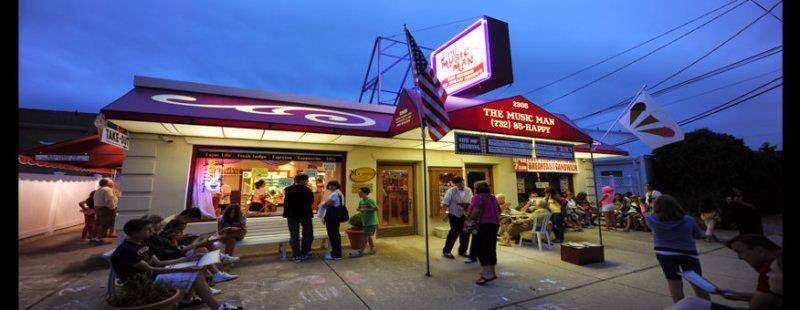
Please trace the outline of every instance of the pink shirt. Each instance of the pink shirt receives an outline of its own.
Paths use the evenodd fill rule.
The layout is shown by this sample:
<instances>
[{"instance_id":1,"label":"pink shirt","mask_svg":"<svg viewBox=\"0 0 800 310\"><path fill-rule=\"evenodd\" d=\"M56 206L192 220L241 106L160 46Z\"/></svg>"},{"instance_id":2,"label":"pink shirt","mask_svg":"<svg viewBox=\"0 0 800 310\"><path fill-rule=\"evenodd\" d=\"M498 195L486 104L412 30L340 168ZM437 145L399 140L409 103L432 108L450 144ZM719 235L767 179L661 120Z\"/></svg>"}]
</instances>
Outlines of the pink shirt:
<instances>
[{"instance_id":1,"label":"pink shirt","mask_svg":"<svg viewBox=\"0 0 800 310\"><path fill-rule=\"evenodd\" d=\"M603 206L611 204L613 204L613 195L614 197L613 190L610 194L609 192L606 197L601 201Z\"/></svg>"},{"instance_id":2,"label":"pink shirt","mask_svg":"<svg viewBox=\"0 0 800 310\"><path fill-rule=\"evenodd\" d=\"M470 206L470 213L480 208L483 209L481 216L478 220L478 224L499 224L500 207L494 195L484 193L473 195Z\"/></svg>"}]
</instances>

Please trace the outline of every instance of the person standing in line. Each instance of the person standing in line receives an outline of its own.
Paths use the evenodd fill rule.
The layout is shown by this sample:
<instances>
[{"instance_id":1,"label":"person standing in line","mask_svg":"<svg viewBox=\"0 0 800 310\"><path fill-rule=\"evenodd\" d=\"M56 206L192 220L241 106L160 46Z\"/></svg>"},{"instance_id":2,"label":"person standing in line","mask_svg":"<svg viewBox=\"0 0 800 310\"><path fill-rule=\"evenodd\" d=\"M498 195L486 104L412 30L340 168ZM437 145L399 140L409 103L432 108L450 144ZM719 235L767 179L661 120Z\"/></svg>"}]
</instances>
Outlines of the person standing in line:
<instances>
[{"instance_id":1,"label":"person standing in line","mask_svg":"<svg viewBox=\"0 0 800 310\"><path fill-rule=\"evenodd\" d=\"M605 219L605 226L606 230L614 230L615 222L616 218L615 217L614 211L616 207L614 203L614 189L608 185L603 188L603 195L600 200L601 204L601 211Z\"/></svg>"},{"instance_id":2,"label":"person standing in line","mask_svg":"<svg viewBox=\"0 0 800 310\"><path fill-rule=\"evenodd\" d=\"M653 232L654 249L656 257L668 282L668 288L674 303L684 298L682 277L679 273L691 270L702 276L701 266L696 248L695 239L705 238L704 234L693 217L686 215L676 199L668 195L660 195L653 203L654 207L653 212L646 217L647 224ZM706 300L710 300L709 294L702 289L692 285L695 295Z\"/></svg>"},{"instance_id":3,"label":"person standing in line","mask_svg":"<svg viewBox=\"0 0 800 310\"><path fill-rule=\"evenodd\" d=\"M309 180L309 176L305 174L299 174L294 177L294 184L284 189L284 206L283 217L287 219L288 227L290 235L290 243L292 250L293 260L299 262L311 258L311 245L313 241L313 230L312 219L313 215L312 206L314 199L314 195L308 184ZM302 226L302 241L300 241L300 229Z\"/></svg>"},{"instance_id":4,"label":"person standing in line","mask_svg":"<svg viewBox=\"0 0 800 310\"><path fill-rule=\"evenodd\" d=\"M92 191L86 200L79 202L80 212L84 214L84 228L81 235L81 242L88 238L93 240L95 235L95 226L96 222L95 215L95 210L93 198L95 191Z\"/></svg>"},{"instance_id":5,"label":"person standing in line","mask_svg":"<svg viewBox=\"0 0 800 310\"><path fill-rule=\"evenodd\" d=\"M497 235L499 227L500 206L495 196L491 194L490 187L486 181L480 181L475 184L475 190L476 194L471 199L471 208L473 211L470 215L471 230L478 230L472 242L476 244L476 253L482 267L482 272L480 277L476 282L477 285L483 285L498 278L495 269L497 262L496 248L497 242Z\"/></svg>"},{"instance_id":6,"label":"person standing in line","mask_svg":"<svg viewBox=\"0 0 800 310\"><path fill-rule=\"evenodd\" d=\"M761 215L755 206L749 203L744 201L743 192L736 188L732 188L733 193L732 196L727 198L727 200L733 211L734 219L737 225L740 235L751 234L764 235Z\"/></svg>"},{"instance_id":7,"label":"person standing in line","mask_svg":"<svg viewBox=\"0 0 800 310\"><path fill-rule=\"evenodd\" d=\"M95 238L89 242L95 244L103 244L102 239L106 237L109 229L113 229L118 201L118 198L113 189L114 183L111 179L103 178L99 182L100 188L95 191L92 198L94 203L96 215Z\"/></svg>"},{"instance_id":8,"label":"person standing in line","mask_svg":"<svg viewBox=\"0 0 800 310\"><path fill-rule=\"evenodd\" d=\"M341 186L339 182L335 180L327 182L326 188L330 193L329 197L320 206L318 215L323 218L324 223L326 227L328 237L331 247L331 251L324 256L324 259L329 260L341 260L342 258L340 227L340 220L339 216L340 212L339 208L345 208L342 192L340 190Z\"/></svg>"},{"instance_id":9,"label":"person standing in line","mask_svg":"<svg viewBox=\"0 0 800 310\"><path fill-rule=\"evenodd\" d=\"M652 183L648 182L645 186L646 188L645 199L645 203L651 211L653 208L653 204L656 198L657 198L662 195L660 191L656 190Z\"/></svg>"},{"instance_id":10,"label":"person standing in line","mask_svg":"<svg viewBox=\"0 0 800 310\"><path fill-rule=\"evenodd\" d=\"M361 216L364 234L367 243L358 253L350 256L356 257L361 256L365 253L373 256L376 253L373 238L376 232L378 222L377 213L377 205L374 199L370 198L371 189L368 187L361 187L359 190L359 196L361 200L359 203L358 210L361 214ZM369 248L369 251L365 251L368 244Z\"/></svg>"},{"instance_id":11,"label":"person standing in line","mask_svg":"<svg viewBox=\"0 0 800 310\"><path fill-rule=\"evenodd\" d=\"M553 230L555 237L554 243L562 243L564 240L564 217L562 211L562 204L566 203L560 195L556 189L551 187L551 188L546 189L545 200L551 213L551 221L553 225Z\"/></svg>"},{"instance_id":12,"label":"person standing in line","mask_svg":"<svg viewBox=\"0 0 800 310\"><path fill-rule=\"evenodd\" d=\"M467 257L467 253L469 241L469 233L464 230L464 226L466 218L466 213L465 209L469 206L472 195L472 190L464 186L463 178L459 175L452 179L454 186L447 190L441 203L441 207L447 210L450 227L443 250L443 257L450 259L456 258L450 253L457 238L459 242L458 252L459 256Z\"/></svg>"}]
</instances>

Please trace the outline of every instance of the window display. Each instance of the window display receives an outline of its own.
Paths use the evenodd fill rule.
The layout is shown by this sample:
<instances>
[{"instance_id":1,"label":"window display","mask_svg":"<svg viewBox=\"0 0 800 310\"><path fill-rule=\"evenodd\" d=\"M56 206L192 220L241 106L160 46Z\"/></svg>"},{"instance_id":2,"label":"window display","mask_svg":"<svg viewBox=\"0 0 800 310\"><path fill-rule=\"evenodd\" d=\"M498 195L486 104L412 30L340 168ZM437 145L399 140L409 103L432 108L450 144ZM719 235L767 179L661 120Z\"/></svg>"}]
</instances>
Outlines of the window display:
<instances>
[{"instance_id":1,"label":"window display","mask_svg":"<svg viewBox=\"0 0 800 310\"><path fill-rule=\"evenodd\" d=\"M336 153L301 153L263 149L255 150L207 148L199 148L196 152L191 190L191 206L199 208L205 217L215 218L221 213L219 202L223 200L233 205L238 205L248 217L270 216L280 216L283 212L283 188L293 184L294 176L303 172L310 176L309 186L314 193L315 199L313 207L315 211L325 191L324 184L332 180L336 180L343 184L344 154ZM223 184L227 186L225 192L221 190ZM226 193L229 186L230 194Z\"/></svg>"}]
</instances>

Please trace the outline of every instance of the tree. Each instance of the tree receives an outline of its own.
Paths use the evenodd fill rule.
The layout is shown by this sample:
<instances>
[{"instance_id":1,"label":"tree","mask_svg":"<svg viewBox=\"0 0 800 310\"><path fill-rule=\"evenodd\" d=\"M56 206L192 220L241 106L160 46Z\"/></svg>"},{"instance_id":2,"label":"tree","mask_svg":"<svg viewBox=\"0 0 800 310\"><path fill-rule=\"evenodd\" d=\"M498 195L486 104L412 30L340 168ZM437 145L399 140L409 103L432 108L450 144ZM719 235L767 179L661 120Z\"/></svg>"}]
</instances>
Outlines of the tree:
<instances>
[{"instance_id":1,"label":"tree","mask_svg":"<svg viewBox=\"0 0 800 310\"><path fill-rule=\"evenodd\" d=\"M717 133L707 129L700 129L687 133L683 141L667 145L653 151L652 164L655 182L661 191L677 198L688 213L699 216L700 210L715 208L722 210L723 226L727 226L730 219L727 204L725 198L729 196L732 188L742 189L745 193L745 199L753 203L764 213L772 213L782 210L782 152L776 150L776 146L764 145L756 152L747 147L742 140L728 134Z\"/></svg>"}]
</instances>

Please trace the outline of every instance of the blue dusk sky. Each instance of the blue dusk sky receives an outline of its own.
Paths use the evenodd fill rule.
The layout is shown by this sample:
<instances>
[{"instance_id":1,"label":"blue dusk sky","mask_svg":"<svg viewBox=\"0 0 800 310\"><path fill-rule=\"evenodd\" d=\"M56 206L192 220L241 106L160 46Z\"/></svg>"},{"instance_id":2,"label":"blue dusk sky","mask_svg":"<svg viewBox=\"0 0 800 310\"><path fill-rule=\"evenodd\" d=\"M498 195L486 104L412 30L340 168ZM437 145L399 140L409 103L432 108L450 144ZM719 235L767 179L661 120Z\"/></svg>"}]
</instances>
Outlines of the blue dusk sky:
<instances>
[{"instance_id":1,"label":"blue dusk sky","mask_svg":"<svg viewBox=\"0 0 800 310\"><path fill-rule=\"evenodd\" d=\"M134 75L140 75L357 102L375 37L396 35L408 24L420 45L435 48L483 14L509 22L514 84L486 94L480 98L496 98L522 94L537 104L547 103L647 53L739 3L738 0L714 14L583 73L535 92L529 91L624 50L730 2L726 0L622 1L55 1L33 0L20 2L19 45L19 107L94 112L131 90ZM617 102L639 90L643 84L655 84L708 52L765 12L749 0L727 14L669 46L611 76L548 105L544 108L576 118ZM676 122L732 99L782 75L782 53L780 53L655 98ZM684 132L704 127L742 138L753 148L766 141L782 147L782 86L754 99L684 127ZM711 55L662 85L670 85L782 44L782 4L778 4L772 15L767 15ZM579 125L606 129L618 111L579 121ZM638 141L623 146L635 155L649 150ZM778 0L755 0L768 9ZM694 96L739 81L743 82L700 96ZM455 21L448 25L425 29Z\"/></svg>"}]
</instances>

